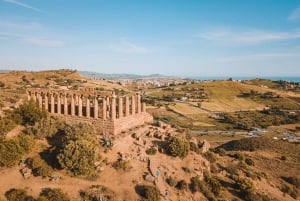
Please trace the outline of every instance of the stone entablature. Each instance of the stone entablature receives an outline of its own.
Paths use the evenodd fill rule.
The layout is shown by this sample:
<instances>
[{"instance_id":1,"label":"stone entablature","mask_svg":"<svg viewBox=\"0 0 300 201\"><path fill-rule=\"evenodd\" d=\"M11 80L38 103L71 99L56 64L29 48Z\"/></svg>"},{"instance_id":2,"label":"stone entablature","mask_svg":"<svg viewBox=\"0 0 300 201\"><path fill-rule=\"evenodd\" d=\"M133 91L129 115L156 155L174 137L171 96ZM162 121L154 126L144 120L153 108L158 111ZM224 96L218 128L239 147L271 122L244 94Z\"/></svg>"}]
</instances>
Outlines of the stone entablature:
<instances>
[{"instance_id":1,"label":"stone entablature","mask_svg":"<svg viewBox=\"0 0 300 201\"><path fill-rule=\"evenodd\" d=\"M116 134L138 125L142 125L146 122L152 122L153 120L152 116L146 112L146 104L141 102L141 97L139 93L137 93L129 97L127 96L116 96L112 91L103 91L101 92L93 90L80 91L70 90L59 90L39 89L33 88L31 89L27 89L28 100L33 100L37 102L40 108L44 109L52 114L63 115L65 116L66 120L72 120L92 122L99 132L107 134Z\"/></svg>"}]
</instances>

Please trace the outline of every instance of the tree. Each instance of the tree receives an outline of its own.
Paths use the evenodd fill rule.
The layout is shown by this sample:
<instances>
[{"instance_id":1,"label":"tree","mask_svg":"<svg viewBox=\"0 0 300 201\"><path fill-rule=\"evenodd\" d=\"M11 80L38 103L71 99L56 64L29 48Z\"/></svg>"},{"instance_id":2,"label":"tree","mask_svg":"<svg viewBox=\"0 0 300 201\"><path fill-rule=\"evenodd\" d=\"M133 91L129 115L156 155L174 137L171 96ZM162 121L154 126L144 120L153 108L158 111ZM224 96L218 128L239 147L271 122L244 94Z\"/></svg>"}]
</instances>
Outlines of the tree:
<instances>
[{"instance_id":1,"label":"tree","mask_svg":"<svg viewBox=\"0 0 300 201\"><path fill-rule=\"evenodd\" d=\"M13 116L13 118L16 122L17 123L22 123L23 125L30 124L28 125L33 125L38 121L46 117L46 112L40 109L38 105L32 100L28 102L23 103L25 104L20 105L20 107L16 109L14 113L12 114ZM19 120L19 118L21 118L21 122L18 122Z\"/></svg>"},{"instance_id":2,"label":"tree","mask_svg":"<svg viewBox=\"0 0 300 201\"><path fill-rule=\"evenodd\" d=\"M65 130L66 134L65 138L63 140L63 144L60 152L57 157L58 161L62 168L65 168L71 171L75 175L91 175L95 170L95 163L98 159L98 146L92 127L86 124L78 124L76 125L70 126Z\"/></svg>"},{"instance_id":3,"label":"tree","mask_svg":"<svg viewBox=\"0 0 300 201\"><path fill-rule=\"evenodd\" d=\"M170 155L175 157L179 156L178 157L182 158L186 157L190 149L190 145L188 141L184 138L176 137L171 137L168 142L167 146L167 150Z\"/></svg>"}]
</instances>

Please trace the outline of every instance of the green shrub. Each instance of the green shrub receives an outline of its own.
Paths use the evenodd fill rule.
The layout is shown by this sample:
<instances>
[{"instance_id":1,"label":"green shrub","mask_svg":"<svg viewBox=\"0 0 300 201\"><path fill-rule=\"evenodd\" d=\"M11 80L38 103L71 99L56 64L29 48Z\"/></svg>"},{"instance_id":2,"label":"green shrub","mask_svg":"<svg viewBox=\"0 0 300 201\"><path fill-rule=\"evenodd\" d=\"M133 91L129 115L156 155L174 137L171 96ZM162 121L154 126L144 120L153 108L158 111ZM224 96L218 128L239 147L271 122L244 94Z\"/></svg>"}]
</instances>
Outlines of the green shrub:
<instances>
[{"instance_id":1,"label":"green shrub","mask_svg":"<svg viewBox=\"0 0 300 201\"><path fill-rule=\"evenodd\" d=\"M120 170L126 171L132 168L130 165L130 162L129 161L121 160L117 160L117 161L112 164L112 165L115 169Z\"/></svg>"},{"instance_id":2,"label":"green shrub","mask_svg":"<svg viewBox=\"0 0 300 201\"><path fill-rule=\"evenodd\" d=\"M176 186L178 182L176 178L172 177L168 177L166 180L166 181L170 186L175 187Z\"/></svg>"},{"instance_id":3,"label":"green shrub","mask_svg":"<svg viewBox=\"0 0 300 201\"><path fill-rule=\"evenodd\" d=\"M27 192L25 190L21 189L17 189L13 188L14 189L11 189L5 193L5 195L8 201L25 201L25 200L27 196Z\"/></svg>"},{"instance_id":4,"label":"green shrub","mask_svg":"<svg viewBox=\"0 0 300 201\"><path fill-rule=\"evenodd\" d=\"M147 148L146 153L149 155L155 155L157 153L157 149L154 147L152 147L148 149Z\"/></svg>"},{"instance_id":5,"label":"green shrub","mask_svg":"<svg viewBox=\"0 0 300 201\"><path fill-rule=\"evenodd\" d=\"M42 196L46 198L50 201L70 201L70 199L67 194L63 193L61 189L56 188L50 189L52 188L46 188L42 189L42 190L40 194L40 196Z\"/></svg>"},{"instance_id":6,"label":"green shrub","mask_svg":"<svg viewBox=\"0 0 300 201\"><path fill-rule=\"evenodd\" d=\"M0 166L12 167L13 166L20 160L23 154L27 153L31 150L34 145L34 142L32 138L23 134L21 134L12 139L0 141Z\"/></svg>"},{"instance_id":7,"label":"green shrub","mask_svg":"<svg viewBox=\"0 0 300 201\"><path fill-rule=\"evenodd\" d=\"M246 164L250 166L254 166L255 165L254 161L250 158L246 158L245 161Z\"/></svg>"},{"instance_id":8,"label":"green shrub","mask_svg":"<svg viewBox=\"0 0 300 201\"><path fill-rule=\"evenodd\" d=\"M26 162L31 169L34 176L39 176L46 177L51 176L53 172L52 168L48 166L46 162L42 160L39 156L34 156L36 157L28 158L26 161Z\"/></svg>"},{"instance_id":9,"label":"green shrub","mask_svg":"<svg viewBox=\"0 0 300 201\"><path fill-rule=\"evenodd\" d=\"M190 145L188 141L184 138L175 137L171 137L168 142L167 146L167 150L170 155L175 157L179 156L178 157L182 158L186 157L190 149Z\"/></svg>"},{"instance_id":10,"label":"green shrub","mask_svg":"<svg viewBox=\"0 0 300 201\"><path fill-rule=\"evenodd\" d=\"M27 127L26 132L28 134L40 139L47 137L53 137L59 130L63 130L65 126L65 122L59 118L54 116L49 116L49 117L41 119L40 121L36 122L35 123L33 126Z\"/></svg>"},{"instance_id":11,"label":"green shrub","mask_svg":"<svg viewBox=\"0 0 300 201\"><path fill-rule=\"evenodd\" d=\"M6 117L2 118L0 116L0 135L6 134L8 132L13 129L16 125L14 121Z\"/></svg>"},{"instance_id":12,"label":"green shrub","mask_svg":"<svg viewBox=\"0 0 300 201\"><path fill-rule=\"evenodd\" d=\"M66 168L74 174L72 175L87 175L85 176L92 175L95 171L95 163L99 158L98 144L92 127L86 124L77 124L72 126L68 126L65 130L65 136L63 140L63 143L57 156L58 161L62 168Z\"/></svg>"},{"instance_id":13,"label":"green shrub","mask_svg":"<svg viewBox=\"0 0 300 201\"><path fill-rule=\"evenodd\" d=\"M180 190L187 190L188 186L187 182L185 180L181 180L177 182L179 183L176 184L176 188Z\"/></svg>"},{"instance_id":14,"label":"green shrub","mask_svg":"<svg viewBox=\"0 0 300 201\"><path fill-rule=\"evenodd\" d=\"M114 192L106 187L101 185L94 185L85 190L81 190L80 193L81 198L86 201L114 201L116 196Z\"/></svg>"},{"instance_id":15,"label":"green shrub","mask_svg":"<svg viewBox=\"0 0 300 201\"><path fill-rule=\"evenodd\" d=\"M297 188L300 188L300 178L294 177L283 177L284 180L293 185Z\"/></svg>"},{"instance_id":16,"label":"green shrub","mask_svg":"<svg viewBox=\"0 0 300 201\"><path fill-rule=\"evenodd\" d=\"M17 108L13 114L13 119L17 122L15 123L19 123L19 117L21 117L21 123L24 125L33 125L37 122L46 117L46 112L40 109L36 102L32 101L31 101L23 103L19 108Z\"/></svg>"},{"instance_id":17,"label":"green shrub","mask_svg":"<svg viewBox=\"0 0 300 201\"><path fill-rule=\"evenodd\" d=\"M206 181L212 193L216 196L218 196L220 194L221 186L220 182L215 178L209 177L211 178L206 178Z\"/></svg>"},{"instance_id":18,"label":"green shrub","mask_svg":"<svg viewBox=\"0 0 300 201\"><path fill-rule=\"evenodd\" d=\"M199 192L203 193L203 196L204 194L206 198L210 201L216 201L216 199L214 195L210 190L208 186L206 185L204 181L200 181L198 175L197 177L193 177L191 178L191 182L189 186L190 189L192 193Z\"/></svg>"},{"instance_id":19,"label":"green shrub","mask_svg":"<svg viewBox=\"0 0 300 201\"><path fill-rule=\"evenodd\" d=\"M143 197L146 198L147 201L158 201L162 200L160 198L160 193L158 189L156 188L158 187L148 185L144 185L143 188Z\"/></svg>"}]
</instances>

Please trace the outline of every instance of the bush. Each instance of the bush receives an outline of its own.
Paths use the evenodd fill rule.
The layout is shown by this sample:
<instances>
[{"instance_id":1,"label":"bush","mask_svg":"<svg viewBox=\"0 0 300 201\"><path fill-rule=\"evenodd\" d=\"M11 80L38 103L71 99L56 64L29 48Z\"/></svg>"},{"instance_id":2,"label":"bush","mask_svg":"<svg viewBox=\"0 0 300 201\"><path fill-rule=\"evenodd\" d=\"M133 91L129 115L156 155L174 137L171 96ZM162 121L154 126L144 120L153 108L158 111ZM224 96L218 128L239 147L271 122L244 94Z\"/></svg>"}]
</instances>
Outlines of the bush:
<instances>
[{"instance_id":1,"label":"bush","mask_svg":"<svg viewBox=\"0 0 300 201\"><path fill-rule=\"evenodd\" d=\"M42 160L39 156L34 156L36 157L28 158L26 161L26 162L31 169L34 176L38 176L47 177L52 175L53 171L47 164L46 162Z\"/></svg>"},{"instance_id":2,"label":"bush","mask_svg":"<svg viewBox=\"0 0 300 201\"><path fill-rule=\"evenodd\" d=\"M250 166L254 166L255 165L254 161L250 158L246 158L245 161L246 164Z\"/></svg>"},{"instance_id":3,"label":"bush","mask_svg":"<svg viewBox=\"0 0 300 201\"><path fill-rule=\"evenodd\" d=\"M22 155L28 152L33 148L34 142L32 138L23 134L21 134L16 137L12 139L0 141L0 166L12 167L13 166L21 159Z\"/></svg>"},{"instance_id":4,"label":"bush","mask_svg":"<svg viewBox=\"0 0 300 201\"><path fill-rule=\"evenodd\" d=\"M148 149L147 148L146 153L149 155L155 155L157 153L157 149L154 147L152 147Z\"/></svg>"},{"instance_id":5,"label":"bush","mask_svg":"<svg viewBox=\"0 0 300 201\"><path fill-rule=\"evenodd\" d=\"M187 182L185 180L181 180L177 182L179 183L176 184L176 188L180 190L187 190L188 186Z\"/></svg>"},{"instance_id":6,"label":"bush","mask_svg":"<svg viewBox=\"0 0 300 201\"><path fill-rule=\"evenodd\" d=\"M21 189L17 189L13 188L14 189L11 189L5 193L5 195L8 201L25 201L25 200L27 196L27 194L25 190Z\"/></svg>"},{"instance_id":7,"label":"bush","mask_svg":"<svg viewBox=\"0 0 300 201\"><path fill-rule=\"evenodd\" d=\"M203 193L203 196L204 194L206 198L210 201L216 201L216 199L214 195L210 190L207 185L206 185L204 181L200 181L198 175L197 177L193 177L191 178L191 182L189 186L189 187L192 192L192 193L199 192Z\"/></svg>"},{"instance_id":8,"label":"bush","mask_svg":"<svg viewBox=\"0 0 300 201\"><path fill-rule=\"evenodd\" d=\"M37 122L32 126L27 128L26 130L27 134L31 135L39 139L41 139L47 137L53 137L59 130L63 130L65 126L65 122L57 117L51 116L49 116L49 117L41 119L41 120Z\"/></svg>"},{"instance_id":9,"label":"bush","mask_svg":"<svg viewBox=\"0 0 300 201\"><path fill-rule=\"evenodd\" d=\"M184 138L175 137L171 137L168 142L167 146L167 150L170 155L175 157L179 156L178 157L182 158L186 157L190 149L190 145L188 141Z\"/></svg>"},{"instance_id":10,"label":"bush","mask_svg":"<svg viewBox=\"0 0 300 201\"><path fill-rule=\"evenodd\" d=\"M48 188L44 188L40 194L41 198L42 196L47 199L49 200L47 201L70 201L70 199L67 194L63 193L61 189L55 188L54 189Z\"/></svg>"},{"instance_id":11,"label":"bush","mask_svg":"<svg viewBox=\"0 0 300 201\"><path fill-rule=\"evenodd\" d=\"M143 186L143 194L145 198L149 201L158 201L162 200L160 198L160 193L158 189L156 188L158 187L148 185L144 185L146 186Z\"/></svg>"},{"instance_id":12,"label":"bush","mask_svg":"<svg viewBox=\"0 0 300 201\"><path fill-rule=\"evenodd\" d=\"M2 118L0 116L0 135L6 134L8 132L14 128L16 124L15 123L14 121L6 117Z\"/></svg>"},{"instance_id":13,"label":"bush","mask_svg":"<svg viewBox=\"0 0 300 201\"><path fill-rule=\"evenodd\" d=\"M126 171L130 169L131 169L130 162L128 161L122 160L118 160L112 164L113 167L118 170L119 169L124 170L122 171Z\"/></svg>"},{"instance_id":14,"label":"bush","mask_svg":"<svg viewBox=\"0 0 300 201\"><path fill-rule=\"evenodd\" d=\"M300 178L294 177L283 177L284 180L289 183L293 185L297 188L300 188Z\"/></svg>"},{"instance_id":15,"label":"bush","mask_svg":"<svg viewBox=\"0 0 300 201\"><path fill-rule=\"evenodd\" d=\"M212 152L210 151L208 151L204 153L204 157L211 163L213 163L217 161L217 156Z\"/></svg>"},{"instance_id":16,"label":"bush","mask_svg":"<svg viewBox=\"0 0 300 201\"><path fill-rule=\"evenodd\" d=\"M101 185L94 185L88 188L88 189L84 191L80 191L80 195L83 200L90 201L103 201L103 200L107 201L111 201L115 200L115 193L106 187Z\"/></svg>"},{"instance_id":17,"label":"bush","mask_svg":"<svg viewBox=\"0 0 300 201\"><path fill-rule=\"evenodd\" d=\"M166 181L170 186L175 187L176 186L178 182L176 178L172 177L170 177L166 179Z\"/></svg>"},{"instance_id":18,"label":"bush","mask_svg":"<svg viewBox=\"0 0 300 201\"><path fill-rule=\"evenodd\" d=\"M221 186L220 182L215 178L206 178L206 181L208 185L209 186L212 193L216 196L218 196L220 194Z\"/></svg>"},{"instance_id":19,"label":"bush","mask_svg":"<svg viewBox=\"0 0 300 201\"><path fill-rule=\"evenodd\" d=\"M15 123L19 123L19 117L21 117L21 123L24 125L33 125L37 122L46 117L46 112L40 109L36 102L32 101L26 102L23 104L18 108L17 108L13 114L13 119L17 122Z\"/></svg>"},{"instance_id":20,"label":"bush","mask_svg":"<svg viewBox=\"0 0 300 201\"><path fill-rule=\"evenodd\" d=\"M57 156L58 161L61 167L67 169L73 173L73 175L87 175L85 176L92 175L95 171L95 163L99 158L98 144L95 136L93 128L89 125L85 124L74 124L76 125L66 127L62 145Z\"/></svg>"}]
</instances>

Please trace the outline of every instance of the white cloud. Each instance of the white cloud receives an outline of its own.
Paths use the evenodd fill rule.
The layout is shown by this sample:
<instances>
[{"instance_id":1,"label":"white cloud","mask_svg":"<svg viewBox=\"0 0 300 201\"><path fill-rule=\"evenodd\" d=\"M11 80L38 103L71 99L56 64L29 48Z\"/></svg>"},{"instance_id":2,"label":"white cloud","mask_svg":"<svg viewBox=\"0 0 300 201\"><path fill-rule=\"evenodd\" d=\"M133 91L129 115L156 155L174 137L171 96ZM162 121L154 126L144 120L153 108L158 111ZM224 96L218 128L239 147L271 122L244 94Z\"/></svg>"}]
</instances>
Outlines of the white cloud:
<instances>
[{"instance_id":1,"label":"white cloud","mask_svg":"<svg viewBox=\"0 0 300 201\"><path fill-rule=\"evenodd\" d=\"M261 30L256 30L240 31L236 30L236 31L226 28L220 28L222 29L217 29L199 34L197 37L201 38L205 40L216 42L236 44L245 45L257 44L261 43L277 41L296 39L300 39L300 30L298 29L282 32L271 31Z\"/></svg>"},{"instance_id":2,"label":"white cloud","mask_svg":"<svg viewBox=\"0 0 300 201\"><path fill-rule=\"evenodd\" d=\"M113 44L109 46L112 50L125 53L145 53L149 52L149 49L145 47L143 47L128 41L122 41L118 44Z\"/></svg>"},{"instance_id":3,"label":"white cloud","mask_svg":"<svg viewBox=\"0 0 300 201\"><path fill-rule=\"evenodd\" d=\"M294 21L295 20L300 20L300 6L298 6L295 10L294 9L290 15L289 14L288 20Z\"/></svg>"},{"instance_id":4,"label":"white cloud","mask_svg":"<svg viewBox=\"0 0 300 201\"><path fill-rule=\"evenodd\" d=\"M5 2L13 4L21 7L33 10L37 12L43 13L43 11L37 8L31 6L27 4L25 4L21 2L14 0L2 0Z\"/></svg>"},{"instance_id":5,"label":"white cloud","mask_svg":"<svg viewBox=\"0 0 300 201\"><path fill-rule=\"evenodd\" d=\"M35 45L39 46L50 47L61 47L65 45L65 42L58 40L53 40L38 38L26 38L25 37L24 42Z\"/></svg>"}]
</instances>

